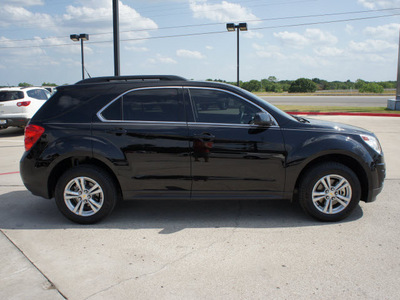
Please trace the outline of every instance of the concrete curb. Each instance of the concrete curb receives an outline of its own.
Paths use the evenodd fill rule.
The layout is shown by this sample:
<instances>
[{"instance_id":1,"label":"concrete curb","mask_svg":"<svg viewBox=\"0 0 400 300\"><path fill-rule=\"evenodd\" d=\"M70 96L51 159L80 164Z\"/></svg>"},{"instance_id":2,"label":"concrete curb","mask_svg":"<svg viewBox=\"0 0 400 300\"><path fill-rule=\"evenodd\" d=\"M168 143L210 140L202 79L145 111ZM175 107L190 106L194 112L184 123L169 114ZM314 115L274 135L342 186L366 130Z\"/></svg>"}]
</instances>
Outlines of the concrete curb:
<instances>
[{"instance_id":1,"label":"concrete curb","mask_svg":"<svg viewBox=\"0 0 400 300\"><path fill-rule=\"evenodd\" d=\"M369 116L388 117L400 117L400 114L380 113L361 113L341 112L302 112L290 111L286 111L286 113L294 115L333 115L352 116Z\"/></svg>"}]
</instances>

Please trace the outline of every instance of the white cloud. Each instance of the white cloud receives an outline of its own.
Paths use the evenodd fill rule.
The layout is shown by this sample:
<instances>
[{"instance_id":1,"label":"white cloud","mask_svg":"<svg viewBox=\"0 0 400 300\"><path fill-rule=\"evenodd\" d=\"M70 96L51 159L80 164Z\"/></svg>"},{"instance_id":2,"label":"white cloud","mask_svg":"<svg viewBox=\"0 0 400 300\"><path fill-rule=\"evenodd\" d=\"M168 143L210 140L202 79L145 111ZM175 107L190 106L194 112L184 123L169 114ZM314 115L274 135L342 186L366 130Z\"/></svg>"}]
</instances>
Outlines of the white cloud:
<instances>
[{"instance_id":1,"label":"white cloud","mask_svg":"<svg viewBox=\"0 0 400 300\"><path fill-rule=\"evenodd\" d=\"M14 6L18 5L19 6L32 6L43 5L44 3L44 1L42 0L3 0L3 5L5 4L9 4Z\"/></svg>"},{"instance_id":2,"label":"white cloud","mask_svg":"<svg viewBox=\"0 0 400 300\"><path fill-rule=\"evenodd\" d=\"M53 28L56 26L54 20L50 15L41 13L33 13L25 8L11 5L4 5L0 10L0 27L8 27L12 26L23 27L49 28Z\"/></svg>"},{"instance_id":3,"label":"white cloud","mask_svg":"<svg viewBox=\"0 0 400 300\"><path fill-rule=\"evenodd\" d=\"M335 45L338 41L337 37L328 32L317 29L311 29L305 29L304 35L296 32L290 32L286 31L272 34L277 38L286 46L289 46L298 49L302 49L306 46L311 45Z\"/></svg>"},{"instance_id":4,"label":"white cloud","mask_svg":"<svg viewBox=\"0 0 400 300\"><path fill-rule=\"evenodd\" d=\"M274 33L273 35L281 41L284 45L299 49L300 49L309 44L309 40L305 37L299 33L293 32L283 31L285 32Z\"/></svg>"},{"instance_id":5,"label":"white cloud","mask_svg":"<svg viewBox=\"0 0 400 300\"><path fill-rule=\"evenodd\" d=\"M110 32L110 22L112 22L112 1L106 0L85 0L80 2L82 6L67 5L66 12L62 17L64 25L74 28L79 31L83 26L86 31L95 32ZM147 32L142 30L151 30L158 28L157 24L149 18L143 17L134 9L129 6L124 4L120 0L119 7L119 18L121 35L131 34L131 35L136 37L141 36L141 37L149 35ZM132 32L124 33L122 32L132 30ZM138 31L134 32L133 30L141 30L143 31Z\"/></svg>"},{"instance_id":6,"label":"white cloud","mask_svg":"<svg viewBox=\"0 0 400 300\"><path fill-rule=\"evenodd\" d=\"M314 53L318 55L318 56L329 57L334 57L342 55L344 52L344 50L334 47L324 46L322 47L316 47L318 48L314 49Z\"/></svg>"},{"instance_id":7,"label":"white cloud","mask_svg":"<svg viewBox=\"0 0 400 300\"><path fill-rule=\"evenodd\" d=\"M399 35L400 24L396 23L390 23L392 24L388 24L375 27L367 27L364 31L365 34L376 38L385 39L391 39L395 38L397 41L397 39Z\"/></svg>"},{"instance_id":8,"label":"white cloud","mask_svg":"<svg viewBox=\"0 0 400 300\"><path fill-rule=\"evenodd\" d=\"M268 44L264 46L256 43L253 43L252 46L256 51L256 55L261 58L269 58L282 59L286 58L284 54L282 54L279 47L277 46L272 45L268 45Z\"/></svg>"},{"instance_id":9,"label":"white cloud","mask_svg":"<svg viewBox=\"0 0 400 300\"><path fill-rule=\"evenodd\" d=\"M325 59L313 56L307 55L293 54L290 58L297 62L296 63L297 65L299 61L303 66L305 66L315 68L319 68L329 66L332 64L331 62Z\"/></svg>"},{"instance_id":10,"label":"white cloud","mask_svg":"<svg viewBox=\"0 0 400 300\"><path fill-rule=\"evenodd\" d=\"M205 47L207 50L212 50L215 48L213 46L209 46L209 45Z\"/></svg>"},{"instance_id":11,"label":"white cloud","mask_svg":"<svg viewBox=\"0 0 400 300\"><path fill-rule=\"evenodd\" d=\"M146 61L151 64L156 64L160 63L165 64L177 64L177 62L173 59L169 57L164 56L160 54L157 54L155 58L151 58Z\"/></svg>"},{"instance_id":12,"label":"white cloud","mask_svg":"<svg viewBox=\"0 0 400 300\"><path fill-rule=\"evenodd\" d=\"M235 3L231 3L227 1L223 1L220 3L208 3L207 0L190 0L190 8L193 13L195 18L203 18L219 22L232 22L252 20L259 20L249 9L244 7L239 4Z\"/></svg>"},{"instance_id":13,"label":"white cloud","mask_svg":"<svg viewBox=\"0 0 400 300\"><path fill-rule=\"evenodd\" d=\"M358 0L358 3L362 5L367 8L371 9L386 8L396 8L400 7L400 0Z\"/></svg>"},{"instance_id":14,"label":"white cloud","mask_svg":"<svg viewBox=\"0 0 400 300\"><path fill-rule=\"evenodd\" d=\"M243 33L243 35L244 38L250 38L248 39L256 38L261 39L263 38L263 34L259 33L261 32L257 32L250 30L249 30Z\"/></svg>"},{"instance_id":15,"label":"white cloud","mask_svg":"<svg viewBox=\"0 0 400 300\"><path fill-rule=\"evenodd\" d=\"M309 28L311 29L306 29L305 34L304 34L306 38L310 40L310 42L315 43L320 43L324 44L333 45L337 43L338 41L337 37L326 31L323 31L319 29L315 28Z\"/></svg>"},{"instance_id":16,"label":"white cloud","mask_svg":"<svg viewBox=\"0 0 400 300\"><path fill-rule=\"evenodd\" d=\"M390 50L394 50L398 48L398 44L390 43L386 41L382 40L376 40L368 39L367 41L361 42L349 41L349 46L350 50L357 52L371 53L376 52L381 52Z\"/></svg>"},{"instance_id":17,"label":"white cloud","mask_svg":"<svg viewBox=\"0 0 400 300\"><path fill-rule=\"evenodd\" d=\"M180 49L176 51L177 56L179 57L183 57L197 59L202 59L206 57L201 53L198 51L193 51L184 49Z\"/></svg>"},{"instance_id":18,"label":"white cloud","mask_svg":"<svg viewBox=\"0 0 400 300\"><path fill-rule=\"evenodd\" d=\"M136 52L147 52L150 50L146 47L142 47L132 46L127 46L123 48L126 50Z\"/></svg>"}]
</instances>

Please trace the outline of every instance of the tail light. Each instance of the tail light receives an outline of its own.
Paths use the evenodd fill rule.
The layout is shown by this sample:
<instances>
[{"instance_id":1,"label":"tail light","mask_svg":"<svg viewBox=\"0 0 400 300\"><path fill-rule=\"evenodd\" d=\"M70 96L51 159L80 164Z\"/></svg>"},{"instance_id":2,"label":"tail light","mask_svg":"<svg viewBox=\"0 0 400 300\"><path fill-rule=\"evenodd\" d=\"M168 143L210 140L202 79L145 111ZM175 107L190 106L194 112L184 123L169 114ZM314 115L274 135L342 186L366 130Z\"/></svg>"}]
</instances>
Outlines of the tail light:
<instances>
[{"instance_id":1,"label":"tail light","mask_svg":"<svg viewBox=\"0 0 400 300\"><path fill-rule=\"evenodd\" d=\"M24 101L20 102L17 102L17 106L20 107L25 107L29 105L30 105L31 101Z\"/></svg>"},{"instance_id":2,"label":"tail light","mask_svg":"<svg viewBox=\"0 0 400 300\"><path fill-rule=\"evenodd\" d=\"M38 140L41 137L45 130L43 127L36 125L28 125L25 129L25 151L29 151L32 147Z\"/></svg>"}]
</instances>

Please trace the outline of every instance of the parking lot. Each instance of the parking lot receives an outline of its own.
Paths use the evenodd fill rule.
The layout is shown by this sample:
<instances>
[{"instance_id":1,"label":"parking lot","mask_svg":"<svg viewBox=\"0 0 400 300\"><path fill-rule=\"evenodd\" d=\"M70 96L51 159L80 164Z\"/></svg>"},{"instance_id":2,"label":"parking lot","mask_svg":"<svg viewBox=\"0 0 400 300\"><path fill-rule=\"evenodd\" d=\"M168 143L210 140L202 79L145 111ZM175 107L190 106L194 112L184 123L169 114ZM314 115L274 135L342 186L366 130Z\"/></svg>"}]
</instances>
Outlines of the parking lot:
<instances>
[{"instance_id":1,"label":"parking lot","mask_svg":"<svg viewBox=\"0 0 400 300\"><path fill-rule=\"evenodd\" d=\"M400 189L400 118L386 117L320 116L319 119L337 121L362 127L375 132L381 143L386 157L387 173L384 190L372 204L361 203L347 220L337 223L321 223L306 216L297 205L284 201L138 201L121 203L109 218L96 225L84 226L71 223L59 213L54 202L31 195L24 187L18 173L19 160L23 152L23 130L14 128L0 131L0 299L262 299L400 299L399 287L400 283L400 209L398 193Z\"/></svg>"}]
</instances>

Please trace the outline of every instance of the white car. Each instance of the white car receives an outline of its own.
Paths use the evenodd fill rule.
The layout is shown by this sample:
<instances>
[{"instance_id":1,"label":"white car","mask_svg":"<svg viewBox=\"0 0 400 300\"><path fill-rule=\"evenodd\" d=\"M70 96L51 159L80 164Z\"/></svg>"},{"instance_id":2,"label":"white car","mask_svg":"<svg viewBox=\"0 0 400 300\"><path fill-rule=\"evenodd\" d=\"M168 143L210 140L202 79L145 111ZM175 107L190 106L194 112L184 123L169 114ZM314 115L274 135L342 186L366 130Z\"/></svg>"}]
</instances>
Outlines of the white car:
<instances>
[{"instance_id":1,"label":"white car","mask_svg":"<svg viewBox=\"0 0 400 300\"><path fill-rule=\"evenodd\" d=\"M49 91L43 88L33 87L23 88L25 87L11 87L9 88L0 88L0 128L6 128L10 126L15 126L22 127L26 126L29 121L40 107L44 104L46 100L50 98L51 95Z\"/></svg>"}]
</instances>

